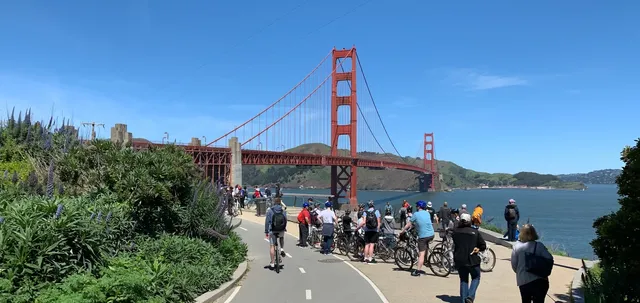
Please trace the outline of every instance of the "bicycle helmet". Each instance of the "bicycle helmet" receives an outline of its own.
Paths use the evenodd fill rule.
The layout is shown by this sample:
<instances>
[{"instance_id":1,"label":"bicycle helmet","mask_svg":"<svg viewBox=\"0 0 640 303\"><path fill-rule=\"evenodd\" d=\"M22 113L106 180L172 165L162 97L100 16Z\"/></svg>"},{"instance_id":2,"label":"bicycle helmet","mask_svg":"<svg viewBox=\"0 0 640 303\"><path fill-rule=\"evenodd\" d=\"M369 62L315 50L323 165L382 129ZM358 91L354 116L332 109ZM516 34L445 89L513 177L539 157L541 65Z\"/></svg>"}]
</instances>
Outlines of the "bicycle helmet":
<instances>
[{"instance_id":1,"label":"bicycle helmet","mask_svg":"<svg viewBox=\"0 0 640 303\"><path fill-rule=\"evenodd\" d=\"M374 201L373 200L369 200L368 202L368 206L370 207L374 207Z\"/></svg>"},{"instance_id":2,"label":"bicycle helmet","mask_svg":"<svg viewBox=\"0 0 640 303\"><path fill-rule=\"evenodd\" d=\"M349 216L351 214L351 210L350 209L346 209L345 211L345 215Z\"/></svg>"},{"instance_id":3,"label":"bicycle helmet","mask_svg":"<svg viewBox=\"0 0 640 303\"><path fill-rule=\"evenodd\" d=\"M305 202L304 202L302 206L304 207L302 208L306 208L309 207L309 203Z\"/></svg>"},{"instance_id":4,"label":"bicycle helmet","mask_svg":"<svg viewBox=\"0 0 640 303\"><path fill-rule=\"evenodd\" d=\"M326 208L330 208L332 206L331 202L327 201L328 202L324 202L326 203L324 204Z\"/></svg>"},{"instance_id":5,"label":"bicycle helmet","mask_svg":"<svg viewBox=\"0 0 640 303\"><path fill-rule=\"evenodd\" d=\"M453 208L452 210L451 208L451 213L459 213L459 209L457 208Z\"/></svg>"},{"instance_id":6,"label":"bicycle helmet","mask_svg":"<svg viewBox=\"0 0 640 303\"><path fill-rule=\"evenodd\" d=\"M422 200L416 202L416 207L420 209L426 209L426 202Z\"/></svg>"}]
</instances>

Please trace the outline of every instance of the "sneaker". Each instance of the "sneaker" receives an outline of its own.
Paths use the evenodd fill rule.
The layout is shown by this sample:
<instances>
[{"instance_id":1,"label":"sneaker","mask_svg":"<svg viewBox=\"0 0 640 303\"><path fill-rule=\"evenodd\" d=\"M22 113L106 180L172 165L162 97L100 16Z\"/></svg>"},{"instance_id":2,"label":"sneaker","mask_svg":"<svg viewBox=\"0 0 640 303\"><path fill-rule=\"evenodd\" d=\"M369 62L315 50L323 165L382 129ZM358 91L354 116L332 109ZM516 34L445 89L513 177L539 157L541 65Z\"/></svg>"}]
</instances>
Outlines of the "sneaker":
<instances>
[{"instance_id":1,"label":"sneaker","mask_svg":"<svg viewBox=\"0 0 640 303\"><path fill-rule=\"evenodd\" d=\"M286 257L286 254L284 250L280 250L282 251L280 253L283 258Z\"/></svg>"},{"instance_id":2,"label":"sneaker","mask_svg":"<svg viewBox=\"0 0 640 303\"><path fill-rule=\"evenodd\" d=\"M465 303L473 303L474 300L470 297L468 297L465 299Z\"/></svg>"},{"instance_id":3,"label":"sneaker","mask_svg":"<svg viewBox=\"0 0 640 303\"><path fill-rule=\"evenodd\" d=\"M273 270L275 268L275 264L271 263L270 265L269 263L269 268Z\"/></svg>"},{"instance_id":4,"label":"sneaker","mask_svg":"<svg viewBox=\"0 0 640 303\"><path fill-rule=\"evenodd\" d=\"M369 263L374 264L378 263L375 259L371 259L369 262Z\"/></svg>"},{"instance_id":5,"label":"sneaker","mask_svg":"<svg viewBox=\"0 0 640 303\"><path fill-rule=\"evenodd\" d=\"M411 274L411 276L418 277L421 275L417 270L414 270Z\"/></svg>"}]
</instances>

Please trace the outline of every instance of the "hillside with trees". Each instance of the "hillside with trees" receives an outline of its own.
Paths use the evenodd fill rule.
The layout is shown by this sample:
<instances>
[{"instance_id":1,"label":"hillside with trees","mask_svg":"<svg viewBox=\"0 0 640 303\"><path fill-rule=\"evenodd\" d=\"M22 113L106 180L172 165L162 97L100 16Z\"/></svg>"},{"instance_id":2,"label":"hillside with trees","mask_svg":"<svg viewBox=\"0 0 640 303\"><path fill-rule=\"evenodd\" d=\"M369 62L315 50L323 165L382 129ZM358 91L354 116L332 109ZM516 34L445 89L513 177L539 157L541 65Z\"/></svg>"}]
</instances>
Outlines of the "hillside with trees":
<instances>
[{"instance_id":1,"label":"hillside with trees","mask_svg":"<svg viewBox=\"0 0 640 303\"><path fill-rule=\"evenodd\" d=\"M565 182L556 176L550 175L542 175L530 172L524 172L513 175L506 173L492 173L479 172L464 168L452 162L438 160L437 165L444 188L476 188L480 186L498 187L503 186L512 186L547 187L569 189L583 189L584 184L576 182ZM254 166L244 165L243 170L243 181L249 185L256 185L280 182L285 187L297 187L301 185L305 187L326 188L330 177L330 167L265 166ZM417 190L418 186L416 173L392 169L384 170L360 168L358 176L358 188L368 190L384 189L389 190ZM360 152L359 157L370 159L403 162L413 165L422 166L422 159L415 157L401 157L391 154L383 154L368 152ZM287 152L330 155L330 147L323 144L305 144L286 151ZM339 155L347 155L348 151L340 150Z\"/></svg>"},{"instance_id":2,"label":"hillside with trees","mask_svg":"<svg viewBox=\"0 0 640 303\"><path fill-rule=\"evenodd\" d=\"M620 169L605 169L601 170L598 170L587 173L562 174L557 176L562 180L569 182L581 182L587 184L615 184L617 177L621 174L622 170Z\"/></svg>"}]
</instances>

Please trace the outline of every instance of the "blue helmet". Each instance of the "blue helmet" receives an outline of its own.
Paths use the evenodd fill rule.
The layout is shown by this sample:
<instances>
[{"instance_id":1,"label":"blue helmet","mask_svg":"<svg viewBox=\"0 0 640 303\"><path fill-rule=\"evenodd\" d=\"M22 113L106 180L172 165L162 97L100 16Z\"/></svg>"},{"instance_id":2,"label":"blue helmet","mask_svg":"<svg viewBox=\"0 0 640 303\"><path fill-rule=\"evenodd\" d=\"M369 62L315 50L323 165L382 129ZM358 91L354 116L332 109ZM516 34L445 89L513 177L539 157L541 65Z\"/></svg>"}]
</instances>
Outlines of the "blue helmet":
<instances>
[{"instance_id":1,"label":"blue helmet","mask_svg":"<svg viewBox=\"0 0 640 303\"><path fill-rule=\"evenodd\" d=\"M332 203L328 201L326 203L325 201L325 206L326 208L330 208L332 205Z\"/></svg>"},{"instance_id":2,"label":"blue helmet","mask_svg":"<svg viewBox=\"0 0 640 303\"><path fill-rule=\"evenodd\" d=\"M309 203L305 202L304 202L302 206L304 207L302 208L306 208L309 207Z\"/></svg>"},{"instance_id":3,"label":"blue helmet","mask_svg":"<svg viewBox=\"0 0 640 303\"><path fill-rule=\"evenodd\" d=\"M427 205L425 201L421 200L417 202L416 203L416 207L420 209L426 209Z\"/></svg>"}]
</instances>

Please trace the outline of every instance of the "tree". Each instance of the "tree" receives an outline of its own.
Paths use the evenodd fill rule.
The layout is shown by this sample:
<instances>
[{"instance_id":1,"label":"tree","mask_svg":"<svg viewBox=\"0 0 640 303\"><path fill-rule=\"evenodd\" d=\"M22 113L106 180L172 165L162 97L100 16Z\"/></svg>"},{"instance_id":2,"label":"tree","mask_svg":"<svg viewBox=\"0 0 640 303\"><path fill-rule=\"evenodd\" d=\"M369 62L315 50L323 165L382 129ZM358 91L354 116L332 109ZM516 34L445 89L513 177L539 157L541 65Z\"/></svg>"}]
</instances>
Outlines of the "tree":
<instances>
[{"instance_id":1,"label":"tree","mask_svg":"<svg viewBox=\"0 0 640 303\"><path fill-rule=\"evenodd\" d=\"M590 243L600 260L603 270L601 278L603 296L606 302L640 302L640 259L638 255L640 251L640 138L634 147L626 147L621 154L621 160L626 164L617 179L620 209L616 212L601 217L595 220L593 226L596 230L597 237Z\"/></svg>"}]
</instances>

